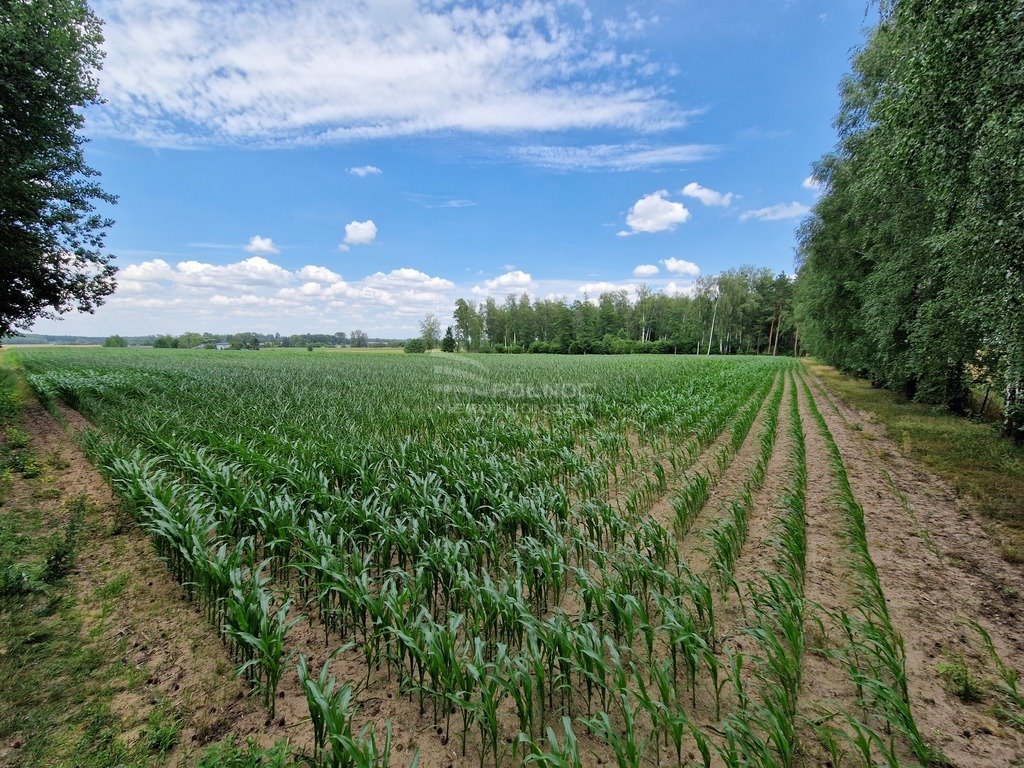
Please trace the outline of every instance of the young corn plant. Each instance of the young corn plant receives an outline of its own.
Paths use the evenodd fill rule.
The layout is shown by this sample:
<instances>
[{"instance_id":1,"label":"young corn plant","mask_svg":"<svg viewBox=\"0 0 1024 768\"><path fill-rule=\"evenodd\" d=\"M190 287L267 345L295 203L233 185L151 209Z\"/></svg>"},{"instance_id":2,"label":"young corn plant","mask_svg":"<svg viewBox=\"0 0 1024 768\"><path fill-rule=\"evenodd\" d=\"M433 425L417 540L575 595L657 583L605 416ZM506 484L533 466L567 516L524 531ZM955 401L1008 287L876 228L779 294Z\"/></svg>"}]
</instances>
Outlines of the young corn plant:
<instances>
[{"instance_id":1,"label":"young corn plant","mask_svg":"<svg viewBox=\"0 0 1024 768\"><path fill-rule=\"evenodd\" d=\"M985 649L996 668L998 677L997 690L1005 698L1006 706L999 709L1001 716L1018 727L1024 728L1024 696L1019 687L1019 674L1017 670L1009 666L1000 656L988 631L978 623L970 620L969 626L978 634Z\"/></svg>"},{"instance_id":2,"label":"young corn plant","mask_svg":"<svg viewBox=\"0 0 1024 768\"><path fill-rule=\"evenodd\" d=\"M259 584L249 581L235 585L226 601L226 634L235 645L243 660L236 672L237 676L247 676L254 689L261 694L264 704L269 710L271 719L275 716L276 693L291 654L285 651L286 638L291 629L302 617L288 620L288 614L293 602L290 598L273 610L274 596Z\"/></svg>"},{"instance_id":3,"label":"young corn plant","mask_svg":"<svg viewBox=\"0 0 1024 768\"><path fill-rule=\"evenodd\" d=\"M353 732L353 721L357 711L354 688L347 682L339 686L330 672L331 657L327 660L316 678L310 677L307 659L300 654L297 672L300 685L306 697L314 733L314 754L308 761L316 768L387 768L391 763L392 730L391 721L386 722L383 743L379 742L373 722L366 724L357 732ZM413 758L413 766L418 765L418 752Z\"/></svg>"}]
</instances>

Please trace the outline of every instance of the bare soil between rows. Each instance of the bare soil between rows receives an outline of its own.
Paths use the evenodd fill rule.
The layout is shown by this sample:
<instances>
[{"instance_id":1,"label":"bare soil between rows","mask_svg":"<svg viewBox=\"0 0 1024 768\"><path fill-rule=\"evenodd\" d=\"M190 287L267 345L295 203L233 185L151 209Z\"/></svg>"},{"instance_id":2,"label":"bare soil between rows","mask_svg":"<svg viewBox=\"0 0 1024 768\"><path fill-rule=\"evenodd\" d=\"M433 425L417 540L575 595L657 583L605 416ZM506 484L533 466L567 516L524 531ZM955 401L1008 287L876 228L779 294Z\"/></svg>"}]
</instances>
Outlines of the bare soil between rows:
<instances>
[{"instance_id":1,"label":"bare soil between rows","mask_svg":"<svg viewBox=\"0 0 1024 768\"><path fill-rule=\"evenodd\" d=\"M997 543L988 535L969 504L885 438L880 427L841 402L811 375L807 379L843 456L853 490L865 510L871 553L879 570L894 622L906 641L908 674L915 713L922 729L955 767L1001 768L1024 765L1024 736L995 717L991 695L969 705L945 690L937 666L958 652L979 670L988 664L964 621L975 620L988 629L1001 656L1019 669L1024 653L1024 569L1001 560ZM128 725L129 740L159 699L171 699L184 724L180 746L167 762L187 764L194 749L231 734L257 737L264 745L284 737L300 749L310 747L308 715L293 674L285 676L276 718L269 722L265 710L232 675L233 666L223 643L186 598L139 529L117 527L118 506L107 484L75 441L75 434L92 426L78 412L61 408L63 425L35 401L26 405L23 416L35 453L61 457L57 481L65 498L84 494L97 504L103 528L112 532L86 543L73 576L82 606L95 605L86 598L121 574L129 575L129 585L107 616L86 613L83 635L100 630L138 671L144 685L116 694L114 707ZM842 523L832 505L826 450L798 386L808 460L808 598L829 611L846 607L850 599L838 530ZM374 679L359 696L363 716L369 720L392 719L395 736L395 765L408 764L417 749L424 767L478 764L472 740L468 758L462 758L454 732L449 744L435 730L429 714L421 719L417 705L398 695L394 684ZM787 391L780 416L779 438L765 487L756 495L755 524L740 571L747 577L770 555L764 548L773 506L786 480L779 472L789 451ZM841 670L810 651L805 659L805 700L808 714L821 703L843 710L853 699ZM751 461L764 409L707 506L709 514ZM292 640L316 669L326 654L321 627L307 624L297 627ZM339 659L337 670L359 681L365 674L360 655L348 654ZM804 764L820 764L810 751Z\"/></svg>"},{"instance_id":2,"label":"bare soil between rows","mask_svg":"<svg viewBox=\"0 0 1024 768\"><path fill-rule=\"evenodd\" d=\"M968 704L945 689L938 668L961 653L974 670L990 666L980 650L977 637L965 624L974 619L989 631L1001 658L1018 669L1024 656L1024 569L1002 560L998 544L985 530L970 503L900 450L867 415L848 407L812 375L806 375L844 460L853 492L864 510L870 551L879 573L891 615L906 644L908 681L914 712L921 730L955 767L1019 766L1024 758L1024 734L1000 721L993 713L994 698L990 695Z\"/></svg>"}]
</instances>

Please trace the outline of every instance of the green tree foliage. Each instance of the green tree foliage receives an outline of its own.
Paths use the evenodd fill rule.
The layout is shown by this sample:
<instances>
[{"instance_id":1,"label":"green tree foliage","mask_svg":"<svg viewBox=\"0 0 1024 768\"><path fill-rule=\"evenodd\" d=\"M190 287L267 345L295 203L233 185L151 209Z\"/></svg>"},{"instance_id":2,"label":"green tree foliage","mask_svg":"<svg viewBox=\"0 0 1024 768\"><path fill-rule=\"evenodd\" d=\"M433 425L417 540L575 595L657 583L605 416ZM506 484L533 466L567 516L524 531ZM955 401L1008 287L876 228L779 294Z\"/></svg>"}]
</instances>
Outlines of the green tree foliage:
<instances>
[{"instance_id":1,"label":"green tree foliage","mask_svg":"<svg viewBox=\"0 0 1024 768\"><path fill-rule=\"evenodd\" d=\"M418 337L417 338L409 339L404 345L404 351L410 353L425 353L427 350L426 344L422 338Z\"/></svg>"},{"instance_id":2,"label":"green tree foliage","mask_svg":"<svg viewBox=\"0 0 1024 768\"><path fill-rule=\"evenodd\" d=\"M444 337L441 343L441 349L445 352L454 352L456 349L456 344L453 332L452 326L448 326Z\"/></svg>"},{"instance_id":3,"label":"green tree foliage","mask_svg":"<svg viewBox=\"0 0 1024 768\"><path fill-rule=\"evenodd\" d=\"M85 163L80 132L84 120L81 108L100 102L97 74L101 64L101 25L83 0L0 0L0 235L0 261L4 266L0 287L0 337L30 326L35 319L73 310L91 311L115 289L111 257L103 252L105 230L112 222L96 212L96 201L112 203L116 200L93 181L98 174Z\"/></svg>"},{"instance_id":4,"label":"green tree foliage","mask_svg":"<svg viewBox=\"0 0 1024 768\"><path fill-rule=\"evenodd\" d=\"M127 347L127 341L119 335L116 334L109 337L104 341L103 346L109 348L120 348Z\"/></svg>"},{"instance_id":5,"label":"green tree foliage","mask_svg":"<svg viewBox=\"0 0 1024 768\"><path fill-rule=\"evenodd\" d=\"M201 334L194 332L187 332L178 337L178 348L186 349L190 349L198 347L203 343L203 338Z\"/></svg>"},{"instance_id":6,"label":"green tree foliage","mask_svg":"<svg viewBox=\"0 0 1024 768\"><path fill-rule=\"evenodd\" d=\"M827 190L801 230L796 312L806 348L832 363L924 402L943 403L955 412L968 408L971 381L995 375L1005 392L1006 434L1024 442L1024 193L1024 1L963 3L958 0L907 0L885 4L880 21L843 83L837 148L818 163L815 173Z\"/></svg>"},{"instance_id":7,"label":"green tree foliage","mask_svg":"<svg viewBox=\"0 0 1024 768\"><path fill-rule=\"evenodd\" d=\"M420 323L421 335L422 340L427 350L431 350L438 345L440 338L440 322L436 316L428 313Z\"/></svg>"},{"instance_id":8,"label":"green tree foliage","mask_svg":"<svg viewBox=\"0 0 1024 768\"><path fill-rule=\"evenodd\" d=\"M792 306L793 283L787 276L762 268L744 267L698 279L693 296L653 293L642 286L633 300L626 291L605 292L593 300L586 298L570 302L552 299L532 300L526 295L510 295L501 303L490 297L478 306L462 298L455 303L455 338L466 348L480 351L590 354L657 353L746 354L792 354L798 342Z\"/></svg>"}]
</instances>

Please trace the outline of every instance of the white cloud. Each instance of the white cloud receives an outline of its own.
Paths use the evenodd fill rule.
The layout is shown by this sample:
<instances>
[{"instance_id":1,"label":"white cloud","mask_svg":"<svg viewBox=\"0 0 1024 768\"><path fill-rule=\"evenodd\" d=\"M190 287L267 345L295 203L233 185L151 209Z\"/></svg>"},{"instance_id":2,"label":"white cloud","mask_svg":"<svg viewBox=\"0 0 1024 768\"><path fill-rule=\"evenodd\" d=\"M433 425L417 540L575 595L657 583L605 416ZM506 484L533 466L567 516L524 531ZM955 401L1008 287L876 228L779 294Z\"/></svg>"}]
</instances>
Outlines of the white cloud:
<instances>
[{"instance_id":1,"label":"white cloud","mask_svg":"<svg viewBox=\"0 0 1024 768\"><path fill-rule=\"evenodd\" d=\"M179 262L174 279L179 282L191 285L216 287L225 284L248 285L270 285L287 283L292 277L288 271L260 256L255 256L240 262L224 265L217 265L191 260Z\"/></svg>"},{"instance_id":2,"label":"white cloud","mask_svg":"<svg viewBox=\"0 0 1024 768\"><path fill-rule=\"evenodd\" d=\"M415 331L415 324L427 311L443 316L449 314L457 296L470 294L471 285L458 286L449 279L409 267L376 272L349 282L327 266L307 265L290 271L259 256L232 263L215 264L193 260L181 261L173 266L159 257L122 268L123 285L87 323L108 323L111 329L96 330L99 336L131 327L141 333L178 333L190 329L230 332L245 330L277 331L287 333L302 331L332 331L362 327L371 332L402 336Z\"/></svg>"},{"instance_id":3,"label":"white cloud","mask_svg":"<svg viewBox=\"0 0 1024 768\"><path fill-rule=\"evenodd\" d=\"M107 104L89 113L91 133L131 139L151 146L286 145L332 142L453 130L483 133L624 127L647 132L682 126L687 116L668 99L655 62L645 55L622 51L603 25L593 23L584 4L559 0L497 1L482 4L433 0L374 0L370 2L325 3L310 0L216 3L197 0L96 0L93 7L103 20L106 57L100 83Z\"/></svg>"},{"instance_id":4,"label":"white cloud","mask_svg":"<svg viewBox=\"0 0 1024 768\"><path fill-rule=\"evenodd\" d=\"M660 190L643 197L634 204L627 215L627 224L631 230L616 233L620 236L630 236L641 232L648 233L654 233L667 230L672 232L679 223L684 223L689 220L690 214L687 208L681 203L666 199L668 194L667 190Z\"/></svg>"},{"instance_id":5,"label":"white cloud","mask_svg":"<svg viewBox=\"0 0 1024 768\"><path fill-rule=\"evenodd\" d=\"M271 255L279 253L279 249L276 247L271 238L258 235L254 235L250 239L249 243L243 249L250 253L256 254Z\"/></svg>"},{"instance_id":6,"label":"white cloud","mask_svg":"<svg viewBox=\"0 0 1024 768\"><path fill-rule=\"evenodd\" d=\"M532 165L563 171L592 170L615 171L629 171L644 168L671 166L706 160L714 156L720 148L716 145L689 144L685 145L651 146L640 144L594 145L578 147L541 145L516 147L512 151L513 156Z\"/></svg>"},{"instance_id":7,"label":"white cloud","mask_svg":"<svg viewBox=\"0 0 1024 768\"><path fill-rule=\"evenodd\" d=\"M696 283L677 284L675 281L671 281L663 287L662 292L668 295L673 296L684 295L691 296L695 295Z\"/></svg>"},{"instance_id":8,"label":"white cloud","mask_svg":"<svg viewBox=\"0 0 1024 768\"><path fill-rule=\"evenodd\" d=\"M430 209L441 208L458 208L471 207L477 204L475 201L463 198L417 193L408 193L407 198L411 201L422 207Z\"/></svg>"},{"instance_id":9,"label":"white cloud","mask_svg":"<svg viewBox=\"0 0 1024 768\"><path fill-rule=\"evenodd\" d=\"M312 265L308 265L303 267L295 273L300 278L309 281L331 284L342 282L342 279L340 275L325 267Z\"/></svg>"},{"instance_id":10,"label":"white cloud","mask_svg":"<svg viewBox=\"0 0 1024 768\"><path fill-rule=\"evenodd\" d=\"M348 169L348 173L361 177L365 177L371 175L376 175L382 173L381 169L371 165L365 165L363 166L352 167Z\"/></svg>"},{"instance_id":11,"label":"white cloud","mask_svg":"<svg viewBox=\"0 0 1024 768\"><path fill-rule=\"evenodd\" d=\"M591 297L596 297L603 293L615 292L624 290L634 295L638 287L635 283L619 283L607 281L597 281L580 285L577 289L577 293L585 294Z\"/></svg>"},{"instance_id":12,"label":"white cloud","mask_svg":"<svg viewBox=\"0 0 1024 768\"><path fill-rule=\"evenodd\" d=\"M670 273L677 274L695 276L700 273L700 268L694 263L681 259L671 257L661 262Z\"/></svg>"},{"instance_id":13,"label":"white cloud","mask_svg":"<svg viewBox=\"0 0 1024 768\"><path fill-rule=\"evenodd\" d=\"M476 285L472 288L472 292L478 295L489 295L521 291L529 289L535 285L532 275L521 270L512 270L496 277L485 281L481 284Z\"/></svg>"},{"instance_id":14,"label":"white cloud","mask_svg":"<svg viewBox=\"0 0 1024 768\"><path fill-rule=\"evenodd\" d=\"M798 218L803 216L810 211L810 207L801 203L795 201L790 203L781 203L759 209L746 211L740 217L740 221L747 221L753 219L765 221L771 221Z\"/></svg>"},{"instance_id":15,"label":"white cloud","mask_svg":"<svg viewBox=\"0 0 1024 768\"><path fill-rule=\"evenodd\" d=\"M696 182L690 182L682 190L682 194L689 197L697 199L706 206L713 206L728 207L732 202L735 196L731 193L723 193L704 187Z\"/></svg>"},{"instance_id":16,"label":"white cloud","mask_svg":"<svg viewBox=\"0 0 1024 768\"><path fill-rule=\"evenodd\" d=\"M210 303L217 306L236 306L240 305L255 306L269 304L273 300L266 297L258 296L251 294L247 294L239 296L228 296L221 294L217 294L209 298Z\"/></svg>"},{"instance_id":17,"label":"white cloud","mask_svg":"<svg viewBox=\"0 0 1024 768\"><path fill-rule=\"evenodd\" d=\"M451 281L444 278L431 276L421 271L411 268L398 268L387 273L377 272L365 278L365 283L381 287L396 286L435 289L433 290L441 290L453 288L455 284Z\"/></svg>"},{"instance_id":18,"label":"white cloud","mask_svg":"<svg viewBox=\"0 0 1024 768\"><path fill-rule=\"evenodd\" d=\"M160 258L121 268L118 273L118 280L119 284L123 279L147 282L172 278L174 271L167 262Z\"/></svg>"},{"instance_id":19,"label":"white cloud","mask_svg":"<svg viewBox=\"0 0 1024 768\"><path fill-rule=\"evenodd\" d=\"M371 244L375 241L377 234L377 228L372 219L363 222L353 221L345 226L345 235L343 243L339 247L343 250L348 250L349 245L366 245Z\"/></svg>"},{"instance_id":20,"label":"white cloud","mask_svg":"<svg viewBox=\"0 0 1024 768\"><path fill-rule=\"evenodd\" d=\"M820 192L824 187L824 183L812 174L805 178L802 183L803 188L816 192Z\"/></svg>"},{"instance_id":21,"label":"white cloud","mask_svg":"<svg viewBox=\"0 0 1024 768\"><path fill-rule=\"evenodd\" d=\"M658 274L660 270L656 265L650 264L642 264L635 267L633 271L633 275L639 277L649 277Z\"/></svg>"}]
</instances>

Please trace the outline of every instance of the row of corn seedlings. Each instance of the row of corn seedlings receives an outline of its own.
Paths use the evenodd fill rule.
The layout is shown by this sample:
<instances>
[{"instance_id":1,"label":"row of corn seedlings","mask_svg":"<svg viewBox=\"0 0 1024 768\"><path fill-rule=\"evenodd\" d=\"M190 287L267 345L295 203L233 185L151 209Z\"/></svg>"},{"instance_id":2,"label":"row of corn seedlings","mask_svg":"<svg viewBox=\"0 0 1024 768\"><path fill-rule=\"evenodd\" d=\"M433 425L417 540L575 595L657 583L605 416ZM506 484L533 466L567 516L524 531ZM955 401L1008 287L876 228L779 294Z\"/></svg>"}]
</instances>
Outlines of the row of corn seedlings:
<instances>
[{"instance_id":1,"label":"row of corn seedlings","mask_svg":"<svg viewBox=\"0 0 1024 768\"><path fill-rule=\"evenodd\" d=\"M723 741L719 753L727 766L758 766L762 768L794 768L799 754L797 705L802 681L805 613L804 584L807 544L805 509L805 495L807 479L805 444L795 384L790 377L789 424L792 446L787 487L780 501L781 513L773 519L769 546L775 553L771 569L763 572L748 588L752 625L744 632L753 642L755 691L748 693L741 681L735 686L738 706L727 718L722 728Z\"/></svg>"},{"instance_id":2,"label":"row of corn seedlings","mask_svg":"<svg viewBox=\"0 0 1024 768\"><path fill-rule=\"evenodd\" d=\"M705 379L663 376L651 397L645 378L657 367L592 401L556 403L548 414L531 404L475 402L462 409L432 408L430 392L414 370L399 371L397 386L339 386L350 399L373 393L372 410L340 408L282 364L280 377L240 358L215 371L204 361L186 374L130 356L126 380L146 382L139 411L122 408L107 361L95 358L104 387L90 385L91 373L79 370L81 398L108 430L91 448L174 572L228 640L245 674L269 700L288 659L286 635L297 609L323 626L327 645L350 641L365 654L367 675L375 668L392 677L437 722L477 734L481 758L500 764L510 751L498 734L498 711L504 701L515 706L522 735L513 747L526 762L575 760L573 722L607 741L620 764L635 764L673 742L681 764L684 741L704 753L708 741L690 721L682 703L694 704L697 677L707 670L717 694L732 667L718 657L710 586L681 562L671 533L641 518L649 496L666 491L669 473L684 468L729 420L746 436L777 368L740 362ZM614 432L646 433L659 464L630 507L624 510L601 499L626 452ZM354 760L374 737L352 731L352 704L336 699L335 747L322 731L317 754L329 760ZM551 610L569 583L590 601L579 617ZM306 697L330 687L329 677L312 682L305 671ZM330 371L316 369L321 382L335 381ZM654 736L640 738L649 723Z\"/></svg>"},{"instance_id":3,"label":"row of corn seedlings","mask_svg":"<svg viewBox=\"0 0 1024 768\"><path fill-rule=\"evenodd\" d=\"M708 500L711 491L717 481L726 471L745 440L775 381L773 381L765 386L747 405L740 410L733 424L728 440L720 447L706 470L690 473L673 495L672 504L675 515L673 529L677 537L681 539L685 537Z\"/></svg>"},{"instance_id":4,"label":"row of corn seedlings","mask_svg":"<svg viewBox=\"0 0 1024 768\"><path fill-rule=\"evenodd\" d=\"M720 590L724 593L731 588L739 590L733 575L735 566L747 537L749 515L753 506L754 495L763 482L775 443L779 413L784 387L780 385L776 387L769 400L758 439L760 449L755 462L741 488L726 503L726 512L704 531L711 569L717 578Z\"/></svg>"},{"instance_id":5,"label":"row of corn seedlings","mask_svg":"<svg viewBox=\"0 0 1024 768\"><path fill-rule=\"evenodd\" d=\"M913 714L907 683L905 650L902 637L892 623L879 575L869 551L864 511L854 495L840 450L805 380L801 377L802 388L808 408L826 445L834 480L834 501L845 516L844 536L855 578L856 604L852 612L842 612L836 618L843 631L846 643L837 653L838 660L845 665L857 691L861 717L848 716L848 728L841 731L840 736L850 741L865 766L875 766L879 757L889 766L900 766L903 745L907 748L920 766L929 766L939 757L921 734Z\"/></svg>"}]
</instances>

